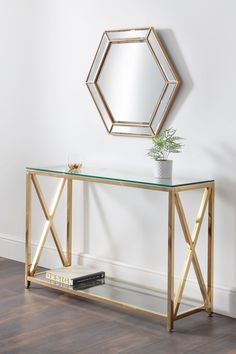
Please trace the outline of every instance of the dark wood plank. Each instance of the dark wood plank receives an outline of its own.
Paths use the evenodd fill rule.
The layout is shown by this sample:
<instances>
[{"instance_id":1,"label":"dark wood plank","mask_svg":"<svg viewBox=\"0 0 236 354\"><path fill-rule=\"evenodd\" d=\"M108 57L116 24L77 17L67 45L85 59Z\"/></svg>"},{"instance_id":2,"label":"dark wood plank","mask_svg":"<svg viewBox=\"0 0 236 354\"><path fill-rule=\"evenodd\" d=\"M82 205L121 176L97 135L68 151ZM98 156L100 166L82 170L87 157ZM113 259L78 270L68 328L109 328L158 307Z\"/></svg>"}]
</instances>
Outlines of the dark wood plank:
<instances>
[{"instance_id":1,"label":"dark wood plank","mask_svg":"<svg viewBox=\"0 0 236 354\"><path fill-rule=\"evenodd\" d=\"M57 291L34 285L28 290L24 290L24 264L19 262L0 258L0 353L11 354L39 354L43 353L68 354L149 354L188 353L203 354L207 353L231 354L236 353L236 320L220 315L215 315L210 319L206 313L199 313L175 322L175 331L171 334L166 331L166 327L164 322L118 310L98 303L77 298Z\"/></svg>"}]
</instances>

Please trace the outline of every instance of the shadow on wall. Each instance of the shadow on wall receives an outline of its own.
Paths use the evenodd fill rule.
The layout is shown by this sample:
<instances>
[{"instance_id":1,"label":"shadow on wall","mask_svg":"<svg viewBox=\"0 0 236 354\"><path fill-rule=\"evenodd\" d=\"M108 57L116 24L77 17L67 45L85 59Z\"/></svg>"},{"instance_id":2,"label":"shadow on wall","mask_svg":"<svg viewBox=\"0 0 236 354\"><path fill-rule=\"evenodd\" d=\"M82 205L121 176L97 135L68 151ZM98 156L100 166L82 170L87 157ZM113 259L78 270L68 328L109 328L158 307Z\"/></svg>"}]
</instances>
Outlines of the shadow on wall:
<instances>
[{"instance_id":1,"label":"shadow on wall","mask_svg":"<svg viewBox=\"0 0 236 354\"><path fill-rule=\"evenodd\" d=\"M167 117L167 120L168 126L171 126L177 114L193 87L193 82L189 71L178 44L174 34L172 30L168 29L164 29L156 31L161 40L172 63L175 68L177 73L180 78L180 88L177 94L172 107Z\"/></svg>"},{"instance_id":2,"label":"shadow on wall","mask_svg":"<svg viewBox=\"0 0 236 354\"><path fill-rule=\"evenodd\" d=\"M145 209L148 217L144 217L143 206L148 207L151 201L156 202L157 196L149 191L137 191L133 188L127 188L127 190L118 186L112 189L108 186L104 190L99 188L92 184L84 184L84 253L92 255L95 250L90 243L91 239L99 244L99 253L102 252L102 255L97 257L108 259L112 262L116 262L124 264L128 264L132 267L138 266L145 268L150 256L148 247L145 247L147 243L147 235L152 235L154 221L150 224L151 214ZM112 274L108 274L114 277L121 278L121 273L117 274L118 267L111 267ZM106 245L104 250L100 247L104 241ZM132 226L127 231L127 223ZM162 219L158 215L155 220ZM131 258L128 256L130 251L132 254ZM140 253L143 256L139 262ZM136 247L136 242L138 238L138 247ZM162 256L161 252L157 253ZM95 225L98 221L99 225ZM137 198L135 197L137 192Z\"/></svg>"},{"instance_id":3,"label":"shadow on wall","mask_svg":"<svg viewBox=\"0 0 236 354\"><path fill-rule=\"evenodd\" d=\"M219 170L214 170L216 181L217 193L219 197L226 201L234 210L235 216L236 218L236 181L235 177L232 172L232 168L234 165L236 153L235 149L228 145L223 142L217 142L218 148L212 149L210 150L208 147L203 150L209 155L210 155L213 166L219 166Z\"/></svg>"},{"instance_id":4,"label":"shadow on wall","mask_svg":"<svg viewBox=\"0 0 236 354\"><path fill-rule=\"evenodd\" d=\"M89 225L91 216L90 215L88 202L89 204L89 193L93 198L97 207L97 210L99 214L100 219L104 229L104 233L108 242L113 250L114 252L116 249L111 236L112 235L112 231L109 224L101 203L98 196L95 186L92 184L84 183L84 249L83 253L90 253L89 235L90 235ZM115 276L115 274L112 275ZM115 259L117 258L116 256Z\"/></svg>"},{"instance_id":5,"label":"shadow on wall","mask_svg":"<svg viewBox=\"0 0 236 354\"><path fill-rule=\"evenodd\" d=\"M100 219L104 228L104 232L109 243L112 243L112 238L111 239L112 231L109 224L101 203L99 199L97 191L94 185L92 184L84 183L84 197L85 211L84 216L85 214L85 219L84 246L84 251L85 253L89 253L89 219L90 219L88 203L89 197L89 193L91 194L96 204ZM112 244L112 249L115 249L114 245Z\"/></svg>"},{"instance_id":6,"label":"shadow on wall","mask_svg":"<svg viewBox=\"0 0 236 354\"><path fill-rule=\"evenodd\" d=\"M215 171L216 187L216 193L218 198L222 200L223 206L227 206L228 209L233 210L233 216L226 213L226 216L232 219L225 220L224 224L231 223L233 228L232 230L234 239L234 257L231 261L233 265L232 268L232 272L234 269L234 282L236 285L236 273L235 269L236 261L236 179L233 171L236 153L235 148L223 142L217 142L217 147L213 149L205 148L205 152L209 155L214 166L218 166L219 169ZM232 292L230 293L229 310L229 314L236 315L236 289L232 289ZM219 237L225 238L224 242L227 241L227 235L219 235ZM222 274L222 279L224 278L225 274ZM217 205L217 199L216 201L216 207Z\"/></svg>"}]
</instances>

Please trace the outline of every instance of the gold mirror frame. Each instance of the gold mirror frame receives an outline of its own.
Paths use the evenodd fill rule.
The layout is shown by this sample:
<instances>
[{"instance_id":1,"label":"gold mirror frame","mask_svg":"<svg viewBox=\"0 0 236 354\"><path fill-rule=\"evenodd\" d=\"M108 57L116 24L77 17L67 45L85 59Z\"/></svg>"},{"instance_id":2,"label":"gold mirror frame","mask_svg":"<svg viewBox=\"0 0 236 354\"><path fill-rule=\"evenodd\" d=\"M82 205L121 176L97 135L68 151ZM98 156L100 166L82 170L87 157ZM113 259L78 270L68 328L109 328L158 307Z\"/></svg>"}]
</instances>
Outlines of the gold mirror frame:
<instances>
[{"instance_id":1,"label":"gold mirror frame","mask_svg":"<svg viewBox=\"0 0 236 354\"><path fill-rule=\"evenodd\" d=\"M100 42L86 81L86 84L102 119L108 133L114 135L150 137L160 132L169 110L172 104L180 83L178 76L165 51L161 42L154 29L151 26L150 28L130 29L106 31L104 32ZM158 97L153 111L148 122L138 122L128 121L122 122L115 119L104 95L98 84L99 75L106 64L106 59L109 55L109 52L112 44L121 44L123 43L145 43L151 53L157 68L161 73L164 80L164 84L161 93Z\"/></svg>"}]
</instances>

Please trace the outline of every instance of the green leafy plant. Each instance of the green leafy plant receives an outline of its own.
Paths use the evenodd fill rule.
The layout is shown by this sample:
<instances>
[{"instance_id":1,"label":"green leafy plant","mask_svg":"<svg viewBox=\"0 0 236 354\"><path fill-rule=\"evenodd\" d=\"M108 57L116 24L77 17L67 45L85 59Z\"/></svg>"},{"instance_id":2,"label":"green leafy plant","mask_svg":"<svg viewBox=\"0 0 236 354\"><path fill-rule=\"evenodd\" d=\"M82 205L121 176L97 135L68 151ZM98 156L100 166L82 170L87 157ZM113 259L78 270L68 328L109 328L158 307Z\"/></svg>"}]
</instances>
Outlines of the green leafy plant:
<instances>
[{"instance_id":1,"label":"green leafy plant","mask_svg":"<svg viewBox=\"0 0 236 354\"><path fill-rule=\"evenodd\" d=\"M152 139L153 145L148 151L148 156L156 161L161 160L167 160L170 153L178 153L182 152L182 146L185 145L180 142L184 139L183 138L176 136L176 130L172 128L168 128L168 129L163 130L163 132L154 136Z\"/></svg>"}]
</instances>

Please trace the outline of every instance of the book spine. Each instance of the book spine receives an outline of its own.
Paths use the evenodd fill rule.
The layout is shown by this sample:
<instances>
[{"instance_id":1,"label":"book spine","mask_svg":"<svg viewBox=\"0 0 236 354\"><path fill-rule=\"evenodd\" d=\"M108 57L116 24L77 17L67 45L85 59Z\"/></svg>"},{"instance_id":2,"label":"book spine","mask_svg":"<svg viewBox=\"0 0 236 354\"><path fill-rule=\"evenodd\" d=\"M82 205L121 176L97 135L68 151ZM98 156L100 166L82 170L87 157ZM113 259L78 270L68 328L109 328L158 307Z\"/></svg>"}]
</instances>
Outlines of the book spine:
<instances>
[{"instance_id":1,"label":"book spine","mask_svg":"<svg viewBox=\"0 0 236 354\"><path fill-rule=\"evenodd\" d=\"M46 272L46 278L50 280L54 280L53 281L68 285L73 285L73 281L72 279L61 276L56 275L49 272Z\"/></svg>"},{"instance_id":2,"label":"book spine","mask_svg":"<svg viewBox=\"0 0 236 354\"><path fill-rule=\"evenodd\" d=\"M72 279L70 278L57 275L54 274L49 271L47 271L46 274L46 278L50 280L52 280L56 282L62 283L62 284L74 286L79 284L84 283L90 282L105 278L105 272L99 272L84 276Z\"/></svg>"},{"instance_id":3,"label":"book spine","mask_svg":"<svg viewBox=\"0 0 236 354\"><path fill-rule=\"evenodd\" d=\"M90 274L92 275L85 276L78 278L73 279L73 283L72 285L74 286L82 283L86 283L102 279L106 278L105 277L105 272L97 272L99 273Z\"/></svg>"}]
</instances>

